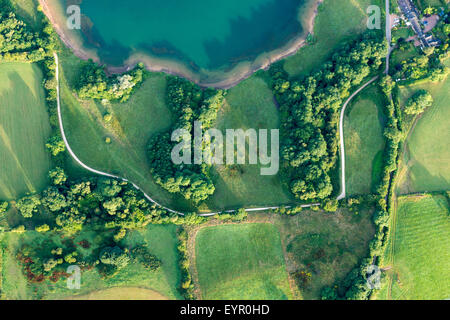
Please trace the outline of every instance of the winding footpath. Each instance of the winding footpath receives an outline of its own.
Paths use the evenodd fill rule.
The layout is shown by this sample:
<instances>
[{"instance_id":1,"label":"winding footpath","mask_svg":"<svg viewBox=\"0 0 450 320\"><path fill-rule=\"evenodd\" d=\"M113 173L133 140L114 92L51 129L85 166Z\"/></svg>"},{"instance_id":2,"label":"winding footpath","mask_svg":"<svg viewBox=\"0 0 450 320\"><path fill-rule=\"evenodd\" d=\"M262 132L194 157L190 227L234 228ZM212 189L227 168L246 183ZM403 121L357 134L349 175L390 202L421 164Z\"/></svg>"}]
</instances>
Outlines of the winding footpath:
<instances>
[{"instance_id":1,"label":"winding footpath","mask_svg":"<svg viewBox=\"0 0 450 320\"><path fill-rule=\"evenodd\" d=\"M57 98L57 112L61 135L68 152L75 162L88 171L97 175L120 180L127 182L131 184L144 195L147 200L159 207L170 212L182 216L186 215L184 213L171 209L162 205L145 193L142 188L127 179L108 173L97 170L83 163L73 151L69 143L64 130L61 108L60 95L59 63L58 54L54 51L54 57L56 66L55 70ZM341 111L340 120L340 134L341 164L341 193L336 200L341 200L346 198L346 173L345 148L344 125L345 112L348 105L354 97L380 77L376 76L358 89L347 99ZM248 208L243 210L249 213L280 209L281 205L272 207ZM221 213L232 213L237 210L227 210L225 211L215 212L199 214L200 216L209 217L217 215ZM307 208L321 205L319 203L309 204L301 205L302 208Z\"/></svg>"}]
</instances>

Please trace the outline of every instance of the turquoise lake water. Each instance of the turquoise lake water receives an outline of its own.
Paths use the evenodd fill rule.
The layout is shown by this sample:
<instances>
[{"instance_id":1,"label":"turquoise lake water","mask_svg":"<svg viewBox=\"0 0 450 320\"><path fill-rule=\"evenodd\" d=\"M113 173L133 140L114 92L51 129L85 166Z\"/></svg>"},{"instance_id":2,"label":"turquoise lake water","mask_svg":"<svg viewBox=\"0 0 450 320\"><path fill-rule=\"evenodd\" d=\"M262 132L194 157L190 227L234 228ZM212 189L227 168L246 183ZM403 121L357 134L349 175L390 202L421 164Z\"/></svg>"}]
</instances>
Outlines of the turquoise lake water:
<instances>
[{"instance_id":1,"label":"turquoise lake water","mask_svg":"<svg viewBox=\"0 0 450 320\"><path fill-rule=\"evenodd\" d=\"M99 56L102 62L116 66L121 65L134 51L145 52L152 56L169 58L182 62L192 70L202 69L211 70L219 69L226 70L243 61L252 61L259 55L281 47L303 32L298 18L299 9L306 0L126 0L82 0L81 11L93 24L92 28L83 30L87 46L97 47Z\"/></svg>"}]
</instances>

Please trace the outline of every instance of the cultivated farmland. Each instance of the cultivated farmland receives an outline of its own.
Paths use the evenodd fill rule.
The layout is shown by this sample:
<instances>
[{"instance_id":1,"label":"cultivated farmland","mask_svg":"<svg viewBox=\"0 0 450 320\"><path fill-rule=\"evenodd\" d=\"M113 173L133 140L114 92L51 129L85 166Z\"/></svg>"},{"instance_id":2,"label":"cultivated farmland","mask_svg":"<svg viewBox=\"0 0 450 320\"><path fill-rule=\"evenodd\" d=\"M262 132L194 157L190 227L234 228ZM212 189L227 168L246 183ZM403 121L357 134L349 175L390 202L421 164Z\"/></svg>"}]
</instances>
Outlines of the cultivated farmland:
<instances>
[{"instance_id":1,"label":"cultivated farmland","mask_svg":"<svg viewBox=\"0 0 450 320\"><path fill-rule=\"evenodd\" d=\"M445 299L450 297L450 249L450 223L448 198L440 195L415 195L399 197L398 202L396 220L393 229L393 236L387 250L384 265L387 270L387 284L379 294L378 299L420 299Z\"/></svg>"},{"instance_id":2,"label":"cultivated farmland","mask_svg":"<svg viewBox=\"0 0 450 320\"><path fill-rule=\"evenodd\" d=\"M430 83L419 85L411 86L402 90L402 101L406 101L415 92L420 89L424 89L430 92L435 100L433 106L428 109L418 121L417 125L413 128L410 136L407 142L399 183L400 192L403 194L418 192L440 191L450 189L450 150L448 147L448 141L450 141L450 131L448 123L450 116L450 110L448 102L450 98L450 77L446 81L438 83Z\"/></svg>"}]
</instances>

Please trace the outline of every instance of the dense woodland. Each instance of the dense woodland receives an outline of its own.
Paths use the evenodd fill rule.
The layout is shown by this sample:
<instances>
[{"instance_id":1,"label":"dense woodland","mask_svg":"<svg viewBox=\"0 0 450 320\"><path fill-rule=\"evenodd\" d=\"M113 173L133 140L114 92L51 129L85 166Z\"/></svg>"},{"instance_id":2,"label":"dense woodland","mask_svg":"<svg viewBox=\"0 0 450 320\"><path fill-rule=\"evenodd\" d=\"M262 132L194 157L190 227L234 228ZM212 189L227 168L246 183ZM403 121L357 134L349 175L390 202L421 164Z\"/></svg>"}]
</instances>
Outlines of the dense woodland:
<instances>
[{"instance_id":1,"label":"dense woodland","mask_svg":"<svg viewBox=\"0 0 450 320\"><path fill-rule=\"evenodd\" d=\"M144 81L146 73L144 65L140 63L132 70L124 74L107 77L104 66L99 66L91 60L90 61L84 62L80 73L80 77L75 88L78 95L81 99L91 99L100 100L103 102L108 102L115 101L124 102L128 100L133 92Z\"/></svg>"},{"instance_id":2,"label":"dense woodland","mask_svg":"<svg viewBox=\"0 0 450 320\"><path fill-rule=\"evenodd\" d=\"M346 98L371 74L380 69L388 47L381 34L366 34L363 38L347 45L334 55L321 69L307 77L298 81L290 79L280 65L272 67L271 72L274 93L281 107L282 127L281 141L282 145L281 157L283 161L282 167L287 178L292 192L299 199L305 201L328 198L333 192L333 187L330 175L332 170L336 167L338 160L339 135L338 130L340 111Z\"/></svg>"},{"instance_id":3,"label":"dense woodland","mask_svg":"<svg viewBox=\"0 0 450 320\"><path fill-rule=\"evenodd\" d=\"M152 174L155 178L157 183L170 192L182 194L186 199L191 200L195 205L207 199L215 192L215 187L210 176L210 165L205 163L200 165L196 164L174 164L171 157L172 150L181 141L172 141L171 135L175 130L184 129L191 133L192 138L194 135L194 122L198 121L202 123L202 129L203 133L207 130L215 123L219 108L223 105L224 91L209 89L204 90L189 81L174 77L169 77L167 87L167 103L173 113L175 121L171 129L166 132L152 137L148 145L148 156ZM191 140L193 151L194 139Z\"/></svg>"}]
</instances>

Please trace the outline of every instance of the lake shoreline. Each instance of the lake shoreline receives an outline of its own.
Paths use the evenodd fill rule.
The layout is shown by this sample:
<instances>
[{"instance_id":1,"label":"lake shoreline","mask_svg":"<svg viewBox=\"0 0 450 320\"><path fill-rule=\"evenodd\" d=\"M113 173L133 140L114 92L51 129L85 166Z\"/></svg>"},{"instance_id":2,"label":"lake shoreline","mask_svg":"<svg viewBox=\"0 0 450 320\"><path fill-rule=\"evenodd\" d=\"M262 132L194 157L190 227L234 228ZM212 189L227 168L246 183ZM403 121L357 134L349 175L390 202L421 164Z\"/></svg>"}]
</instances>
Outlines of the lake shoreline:
<instances>
[{"instance_id":1,"label":"lake shoreline","mask_svg":"<svg viewBox=\"0 0 450 320\"><path fill-rule=\"evenodd\" d=\"M238 84L260 70L266 70L274 63L293 55L300 49L307 44L307 38L309 34L313 34L315 21L317 16L319 7L323 0L312 0L306 5L305 12L299 18L304 29L302 35L298 36L290 41L284 46L269 53L263 53L252 61L244 61L239 63L228 71L203 71L203 75L188 68L185 64L168 59L153 57L144 53L134 53L124 62L123 66L116 67L105 64L107 72L111 74L118 74L123 73L135 67L138 63L142 62L150 72L160 72L185 78L203 87L213 87L219 89L228 89ZM56 8L46 0L38 0L41 6L45 15L47 16L64 45L70 49L74 55L83 60L87 60L91 59L98 63L102 63L94 50L90 50L84 47L82 41L71 35L66 29L62 27L62 22L57 20L58 8Z\"/></svg>"}]
</instances>

